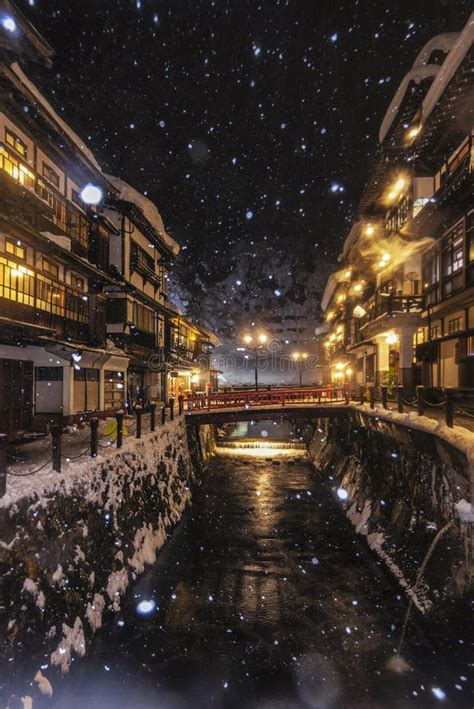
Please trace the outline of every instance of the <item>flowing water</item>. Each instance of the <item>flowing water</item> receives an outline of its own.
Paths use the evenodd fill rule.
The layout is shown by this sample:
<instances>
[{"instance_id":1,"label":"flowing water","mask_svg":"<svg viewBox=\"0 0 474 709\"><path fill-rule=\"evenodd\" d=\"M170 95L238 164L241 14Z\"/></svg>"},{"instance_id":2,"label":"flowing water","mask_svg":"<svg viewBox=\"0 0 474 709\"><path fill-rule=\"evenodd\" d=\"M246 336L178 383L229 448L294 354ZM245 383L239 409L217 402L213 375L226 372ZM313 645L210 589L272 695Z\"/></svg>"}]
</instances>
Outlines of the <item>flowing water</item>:
<instances>
[{"instance_id":1,"label":"flowing water","mask_svg":"<svg viewBox=\"0 0 474 709\"><path fill-rule=\"evenodd\" d=\"M338 497L328 488L326 475L316 472L307 459L273 456L270 460L252 455L215 457L190 509L151 569L140 578L124 598L123 611L99 631L85 659L75 661L69 674L63 678L51 676L54 686L54 698L33 705L67 709L235 708L424 707L472 707L467 658L442 643L431 645L413 620L405 641L405 654L413 671L397 675L386 668L387 660L395 654L407 607L406 597L348 523ZM251 439L265 430L246 430ZM154 609L141 615L137 609ZM466 644L471 631L466 627Z\"/></svg>"}]
</instances>

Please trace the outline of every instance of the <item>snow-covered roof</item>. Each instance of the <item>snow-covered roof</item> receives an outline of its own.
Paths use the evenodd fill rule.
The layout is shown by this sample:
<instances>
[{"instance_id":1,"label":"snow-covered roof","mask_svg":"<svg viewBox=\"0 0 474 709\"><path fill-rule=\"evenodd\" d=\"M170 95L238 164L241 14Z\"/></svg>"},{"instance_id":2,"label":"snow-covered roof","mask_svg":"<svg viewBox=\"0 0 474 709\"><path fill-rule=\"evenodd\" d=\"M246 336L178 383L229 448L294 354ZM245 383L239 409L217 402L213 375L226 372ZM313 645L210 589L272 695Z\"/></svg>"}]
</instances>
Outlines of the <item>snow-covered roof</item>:
<instances>
[{"instance_id":1,"label":"snow-covered roof","mask_svg":"<svg viewBox=\"0 0 474 709\"><path fill-rule=\"evenodd\" d=\"M338 284L344 281L344 274L346 269L342 269L331 274L328 279L326 285L323 296L321 302L321 308L325 312L330 303L335 290Z\"/></svg>"},{"instance_id":2,"label":"snow-covered roof","mask_svg":"<svg viewBox=\"0 0 474 709\"><path fill-rule=\"evenodd\" d=\"M385 139L391 127L405 96L407 89L411 82L420 83L425 79L436 77L441 70L441 66L436 64L428 64L429 59L433 52L437 50L446 54L451 50L460 34L458 33L445 33L433 37L423 48L416 58L411 68L402 81L383 119L379 133L379 141L382 143Z\"/></svg>"},{"instance_id":3,"label":"snow-covered roof","mask_svg":"<svg viewBox=\"0 0 474 709\"><path fill-rule=\"evenodd\" d=\"M357 240L360 234L361 222L360 220L356 220L352 225L349 233L344 243L342 252L338 260L342 260L346 258L350 250Z\"/></svg>"},{"instance_id":4,"label":"snow-covered roof","mask_svg":"<svg viewBox=\"0 0 474 709\"><path fill-rule=\"evenodd\" d=\"M441 67L434 81L424 99L422 106L422 112L421 123L425 123L460 65L473 44L474 38L474 11L470 16L461 34L457 35L456 40L453 45Z\"/></svg>"},{"instance_id":5,"label":"snow-covered roof","mask_svg":"<svg viewBox=\"0 0 474 709\"><path fill-rule=\"evenodd\" d=\"M144 216L163 241L171 250L176 256L179 252L181 246L166 232L162 218L157 208L154 203L123 180L117 177L110 175L105 175L106 179L113 185L118 192L119 199L133 204L140 209Z\"/></svg>"},{"instance_id":6,"label":"snow-covered roof","mask_svg":"<svg viewBox=\"0 0 474 709\"><path fill-rule=\"evenodd\" d=\"M10 68L24 86L32 95L41 107L47 112L54 122L58 125L61 130L76 146L93 166L97 170L101 173L101 168L92 152L84 143L84 142L71 128L56 112L48 101L41 93L31 80L25 75L23 71L17 63L13 63Z\"/></svg>"}]
</instances>

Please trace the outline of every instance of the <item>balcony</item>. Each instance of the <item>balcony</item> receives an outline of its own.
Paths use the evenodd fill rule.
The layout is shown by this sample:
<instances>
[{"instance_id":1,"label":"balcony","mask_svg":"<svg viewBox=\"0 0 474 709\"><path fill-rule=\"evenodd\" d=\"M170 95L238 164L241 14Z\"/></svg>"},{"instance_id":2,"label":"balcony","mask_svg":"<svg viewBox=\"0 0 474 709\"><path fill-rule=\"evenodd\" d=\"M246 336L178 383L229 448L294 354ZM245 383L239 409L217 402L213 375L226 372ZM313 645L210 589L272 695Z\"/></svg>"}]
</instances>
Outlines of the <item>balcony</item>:
<instances>
[{"instance_id":1,"label":"balcony","mask_svg":"<svg viewBox=\"0 0 474 709\"><path fill-rule=\"evenodd\" d=\"M40 232L50 232L56 235L64 236L71 240L71 251L82 257L87 257L90 237L90 223L85 214L79 209L69 202L56 190L54 186L31 170L30 166L24 163L10 152L5 144L0 143L0 173L2 177L2 192L13 207L12 215L16 220L26 224Z\"/></svg>"},{"instance_id":2,"label":"balcony","mask_svg":"<svg viewBox=\"0 0 474 709\"><path fill-rule=\"evenodd\" d=\"M161 289L161 279L156 273L154 269L149 265L144 257L139 254L134 254L131 258L130 262L130 266L131 270L141 274L145 280L149 282L154 285L156 289Z\"/></svg>"},{"instance_id":3,"label":"balcony","mask_svg":"<svg viewBox=\"0 0 474 709\"><path fill-rule=\"evenodd\" d=\"M68 340L82 344L99 345L103 344L105 340L105 306L100 299L96 302L95 298L101 296L92 296L86 302L80 294L66 287L54 302L45 303L42 298L42 294L38 293L37 297L29 297L34 306L2 297L0 287L0 307L2 319L2 327L3 339L16 341L19 335L25 341L35 341L38 336L50 339Z\"/></svg>"},{"instance_id":4,"label":"balcony","mask_svg":"<svg viewBox=\"0 0 474 709\"><path fill-rule=\"evenodd\" d=\"M359 332L365 340L369 339L379 334L390 327L399 326L415 325L419 324L423 307L423 297L416 295L405 295L397 296L377 292L373 298L366 305L367 314L359 321Z\"/></svg>"}]
</instances>

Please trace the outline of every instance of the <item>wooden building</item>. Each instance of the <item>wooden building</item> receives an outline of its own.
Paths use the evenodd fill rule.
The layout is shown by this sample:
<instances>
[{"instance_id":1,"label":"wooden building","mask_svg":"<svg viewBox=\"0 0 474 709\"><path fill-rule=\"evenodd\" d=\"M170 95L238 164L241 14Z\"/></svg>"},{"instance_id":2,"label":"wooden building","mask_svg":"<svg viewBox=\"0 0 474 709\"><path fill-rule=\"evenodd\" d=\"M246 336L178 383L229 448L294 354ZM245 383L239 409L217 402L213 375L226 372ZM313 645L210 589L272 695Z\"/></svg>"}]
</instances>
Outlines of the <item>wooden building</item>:
<instances>
[{"instance_id":1,"label":"wooden building","mask_svg":"<svg viewBox=\"0 0 474 709\"><path fill-rule=\"evenodd\" d=\"M23 66L31 61L50 63L53 52L11 3L6 3L10 21L0 29L0 431L5 432L40 427L53 415L73 416L115 405L105 394L105 379L113 372L125 377L128 361L122 352L106 341L106 307L105 286L115 282L108 265L109 239L116 229L96 207L86 205L79 195L86 184L95 184L105 195L112 190L90 151L56 113L25 74Z\"/></svg>"},{"instance_id":2,"label":"wooden building","mask_svg":"<svg viewBox=\"0 0 474 709\"><path fill-rule=\"evenodd\" d=\"M473 56L474 14L461 33L434 37L421 51L390 104L380 130L380 149L357 214L340 257L340 269L329 277L322 303L329 329L325 343L329 357L333 381L349 381L359 385L402 384L407 393L412 393L416 385L474 387L474 281L473 202L472 198L474 85Z\"/></svg>"}]
</instances>

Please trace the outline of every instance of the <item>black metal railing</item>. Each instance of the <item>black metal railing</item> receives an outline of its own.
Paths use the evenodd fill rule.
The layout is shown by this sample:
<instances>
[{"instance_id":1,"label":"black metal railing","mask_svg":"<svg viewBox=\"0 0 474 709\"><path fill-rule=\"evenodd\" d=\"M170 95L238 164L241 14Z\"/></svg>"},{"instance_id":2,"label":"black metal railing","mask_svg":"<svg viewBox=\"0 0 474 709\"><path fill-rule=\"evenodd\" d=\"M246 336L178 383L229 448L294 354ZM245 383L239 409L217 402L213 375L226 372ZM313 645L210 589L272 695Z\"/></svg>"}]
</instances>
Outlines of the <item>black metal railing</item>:
<instances>
[{"instance_id":1,"label":"black metal railing","mask_svg":"<svg viewBox=\"0 0 474 709\"><path fill-rule=\"evenodd\" d=\"M168 403L157 406L156 402L151 402L144 408L138 404L128 415L123 409L113 412L97 412L101 417L92 415L87 421L83 419L80 426L66 426L67 419L60 414L54 416L49 425L49 432L42 438L36 438L33 442L11 441L8 435L0 433L0 498L5 494L8 477L28 477L44 471L66 472L69 465L102 455L107 455L107 450L120 449L127 438L141 439L144 434L156 432L168 421L173 421L176 416L184 413L184 397L180 396L176 402L172 397Z\"/></svg>"}]
</instances>

